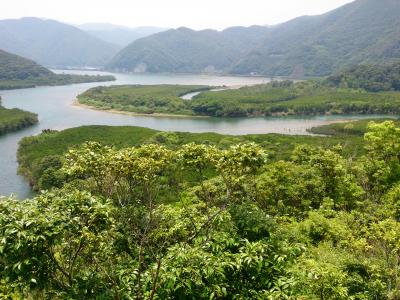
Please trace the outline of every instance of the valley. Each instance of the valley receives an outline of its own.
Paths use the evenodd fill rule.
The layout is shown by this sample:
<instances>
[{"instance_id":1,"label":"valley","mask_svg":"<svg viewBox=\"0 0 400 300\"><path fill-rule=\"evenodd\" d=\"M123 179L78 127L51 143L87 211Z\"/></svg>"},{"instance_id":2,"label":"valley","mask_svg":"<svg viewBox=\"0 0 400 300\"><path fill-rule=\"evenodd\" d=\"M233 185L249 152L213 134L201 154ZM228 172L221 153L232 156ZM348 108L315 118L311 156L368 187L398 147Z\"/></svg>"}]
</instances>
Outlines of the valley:
<instances>
[{"instance_id":1,"label":"valley","mask_svg":"<svg viewBox=\"0 0 400 300\"><path fill-rule=\"evenodd\" d=\"M77 0L35 1L14 0L4 3L0 18L0 300L84 299L145 300L167 299L234 300L400 300L400 92L400 0L341 0L311 1L293 0L201 1L157 0L138 3L123 0L90 2Z\"/></svg>"}]
</instances>

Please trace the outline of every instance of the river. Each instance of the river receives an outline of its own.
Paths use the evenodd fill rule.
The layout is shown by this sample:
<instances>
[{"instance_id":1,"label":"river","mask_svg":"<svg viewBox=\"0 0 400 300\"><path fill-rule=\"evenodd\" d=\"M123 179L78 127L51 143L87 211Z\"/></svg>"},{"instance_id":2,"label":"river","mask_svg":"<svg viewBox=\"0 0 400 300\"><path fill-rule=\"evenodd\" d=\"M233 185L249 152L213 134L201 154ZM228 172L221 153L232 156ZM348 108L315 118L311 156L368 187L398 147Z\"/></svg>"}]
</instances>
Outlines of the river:
<instances>
[{"instance_id":1,"label":"river","mask_svg":"<svg viewBox=\"0 0 400 300\"><path fill-rule=\"evenodd\" d=\"M268 118L240 118L236 119L220 118L193 118L132 116L88 109L72 105L73 101L77 95L92 87L100 85L131 84L176 84L226 86L249 85L269 82L268 78L254 77L239 77L195 75L155 74L112 74L117 78L115 82L79 84L73 85L4 91L0 91L3 105L8 108L16 107L37 113L39 117L39 124L23 130L5 135L0 137L0 195L9 195L13 194L20 199L30 197L32 193L28 184L25 179L17 174L17 168L16 153L19 140L25 136L36 135L44 129L53 129L57 130L84 125L128 125L139 126L168 131L207 132L214 132L238 135L254 133L308 134L306 130L314 126L323 125L338 119L358 119L364 116L323 116L306 118L302 117ZM96 71L65 71L66 73L81 74L110 74ZM64 71L55 71L59 73Z\"/></svg>"}]
</instances>

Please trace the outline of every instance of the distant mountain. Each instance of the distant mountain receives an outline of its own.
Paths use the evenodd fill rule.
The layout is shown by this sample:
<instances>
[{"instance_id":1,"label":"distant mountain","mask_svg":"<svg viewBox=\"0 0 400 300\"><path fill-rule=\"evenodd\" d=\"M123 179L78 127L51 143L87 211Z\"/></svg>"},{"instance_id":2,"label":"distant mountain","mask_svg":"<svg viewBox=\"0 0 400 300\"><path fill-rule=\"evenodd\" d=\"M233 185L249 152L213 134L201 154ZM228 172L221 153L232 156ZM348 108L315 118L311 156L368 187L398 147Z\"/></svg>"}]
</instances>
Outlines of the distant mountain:
<instances>
[{"instance_id":1,"label":"distant mountain","mask_svg":"<svg viewBox=\"0 0 400 300\"><path fill-rule=\"evenodd\" d=\"M238 58L257 46L261 46L260 36L265 35L269 28L261 26L254 26L249 28L239 27L235 27L219 32L215 30L209 30L195 31L184 27L155 34L135 41L116 55L107 67L116 70L140 72L216 72L225 71L236 62Z\"/></svg>"},{"instance_id":2,"label":"distant mountain","mask_svg":"<svg viewBox=\"0 0 400 300\"><path fill-rule=\"evenodd\" d=\"M122 48L126 46L136 40L165 30L167 29L156 27L142 27L132 28L110 24L104 23L88 23L77 26L81 29L96 37L105 41L119 46Z\"/></svg>"},{"instance_id":3,"label":"distant mountain","mask_svg":"<svg viewBox=\"0 0 400 300\"><path fill-rule=\"evenodd\" d=\"M183 28L168 31L137 40L117 54L107 68L130 71L171 72L198 72L210 70L235 74L290 75L295 77L310 76L324 76L356 64L389 63L400 61L400 0L358 0L325 14L317 16L304 16L276 26L266 27L232 28L219 32L210 30L194 31Z\"/></svg>"},{"instance_id":4,"label":"distant mountain","mask_svg":"<svg viewBox=\"0 0 400 300\"><path fill-rule=\"evenodd\" d=\"M115 55L119 48L117 46L99 39L73 26L50 20L44 20L36 18L24 18L20 19L0 20L0 49L2 49L26 57L46 66L53 67L82 67L87 66L98 67L104 65L109 59Z\"/></svg>"},{"instance_id":5,"label":"distant mountain","mask_svg":"<svg viewBox=\"0 0 400 300\"><path fill-rule=\"evenodd\" d=\"M110 23L83 23L85 24L76 25L76 27L82 30L87 31L97 31L106 30L123 29L130 30L130 28L126 26L112 24Z\"/></svg>"},{"instance_id":6,"label":"distant mountain","mask_svg":"<svg viewBox=\"0 0 400 300\"><path fill-rule=\"evenodd\" d=\"M355 64L390 63L400 60L400 0L358 0L323 15L298 18L276 27L264 37L262 47L258 47L242 58L232 69L232 73L246 73L254 71L264 74L285 75L295 74L300 76L305 75L318 76L331 74L335 70L343 69Z\"/></svg>"}]
</instances>

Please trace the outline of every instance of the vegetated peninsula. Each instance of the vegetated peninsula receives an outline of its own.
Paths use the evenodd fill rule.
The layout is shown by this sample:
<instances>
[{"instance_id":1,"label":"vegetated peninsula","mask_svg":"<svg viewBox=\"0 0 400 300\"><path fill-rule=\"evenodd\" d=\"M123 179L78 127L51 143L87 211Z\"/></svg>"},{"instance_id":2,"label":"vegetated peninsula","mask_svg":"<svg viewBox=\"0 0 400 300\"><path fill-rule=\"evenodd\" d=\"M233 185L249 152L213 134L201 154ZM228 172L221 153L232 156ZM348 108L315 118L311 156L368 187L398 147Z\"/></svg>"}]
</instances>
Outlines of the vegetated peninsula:
<instances>
[{"instance_id":1,"label":"vegetated peninsula","mask_svg":"<svg viewBox=\"0 0 400 300\"><path fill-rule=\"evenodd\" d=\"M197 85L123 85L121 86L113 86L107 87L101 86L90 89L78 96L78 100L80 104L88 105L99 109L112 110L145 114L160 114L183 115L194 115L187 101L180 98L186 94L213 89L209 86Z\"/></svg>"},{"instance_id":2,"label":"vegetated peninsula","mask_svg":"<svg viewBox=\"0 0 400 300\"><path fill-rule=\"evenodd\" d=\"M237 89L230 89L219 91L212 91L210 87L172 86L165 85L149 86L124 86L100 87L92 88L77 97L80 103L98 108L151 114L156 113L181 114L201 116L224 117L242 117L284 115L356 114L400 114L400 63L376 66L367 65L357 66L322 80L311 80L298 82L288 81L276 81L266 84L251 86L247 86ZM180 97L182 93L205 89L190 100L185 100Z\"/></svg>"},{"instance_id":3,"label":"vegetated peninsula","mask_svg":"<svg viewBox=\"0 0 400 300\"><path fill-rule=\"evenodd\" d=\"M115 81L115 77L111 76L95 75L97 76L85 75L56 74L31 60L0 50L0 90L10 89L29 88L44 85L64 85L77 83Z\"/></svg>"},{"instance_id":4,"label":"vegetated peninsula","mask_svg":"<svg viewBox=\"0 0 400 300\"><path fill-rule=\"evenodd\" d=\"M38 117L36 114L18 109L16 108L12 109L8 109L4 108L1 104L1 96L0 99L0 135L15 131L38 123Z\"/></svg>"}]
</instances>

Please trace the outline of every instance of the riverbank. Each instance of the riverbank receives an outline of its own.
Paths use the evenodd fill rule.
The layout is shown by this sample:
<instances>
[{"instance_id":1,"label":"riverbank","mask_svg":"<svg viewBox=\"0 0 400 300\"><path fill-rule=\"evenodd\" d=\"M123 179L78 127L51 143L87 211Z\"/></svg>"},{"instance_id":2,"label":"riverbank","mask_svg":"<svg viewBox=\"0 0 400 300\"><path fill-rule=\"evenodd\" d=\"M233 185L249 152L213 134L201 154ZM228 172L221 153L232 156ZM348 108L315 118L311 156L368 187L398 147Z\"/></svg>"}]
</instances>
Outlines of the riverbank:
<instances>
[{"instance_id":1,"label":"riverbank","mask_svg":"<svg viewBox=\"0 0 400 300\"><path fill-rule=\"evenodd\" d=\"M97 107L85 104L80 103L79 100L80 99L76 99L72 102L71 106L78 108L88 109L98 111L109 112L109 113L125 115L132 116L144 116L153 117L174 118L198 118L202 119L211 117L206 116L185 115L179 114L155 113L140 113L110 109Z\"/></svg>"},{"instance_id":2,"label":"riverbank","mask_svg":"<svg viewBox=\"0 0 400 300\"><path fill-rule=\"evenodd\" d=\"M400 115L400 92L387 91L374 93L361 90L342 88L329 87L317 82L312 81L295 83L288 81L282 81L266 84L224 89L217 91L211 87L176 85L129 85L92 88L79 95L78 99L80 103L97 108L118 111L125 111L148 115L158 114L165 115L179 115L234 118L243 117L317 116L354 114L369 115L375 114L390 115Z\"/></svg>"},{"instance_id":3,"label":"riverbank","mask_svg":"<svg viewBox=\"0 0 400 300\"><path fill-rule=\"evenodd\" d=\"M1 104L1 96L0 98L0 136L5 134L19 130L34 125L38 123L38 118L37 114L15 108L13 109L8 109L4 108Z\"/></svg>"}]
</instances>

